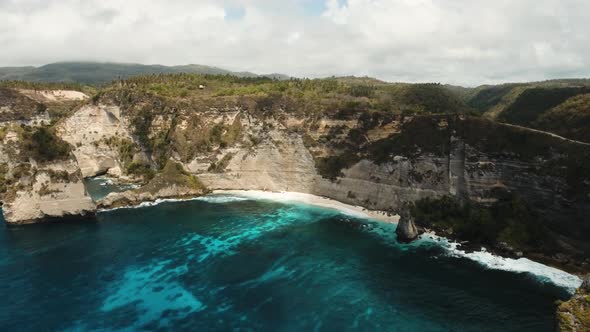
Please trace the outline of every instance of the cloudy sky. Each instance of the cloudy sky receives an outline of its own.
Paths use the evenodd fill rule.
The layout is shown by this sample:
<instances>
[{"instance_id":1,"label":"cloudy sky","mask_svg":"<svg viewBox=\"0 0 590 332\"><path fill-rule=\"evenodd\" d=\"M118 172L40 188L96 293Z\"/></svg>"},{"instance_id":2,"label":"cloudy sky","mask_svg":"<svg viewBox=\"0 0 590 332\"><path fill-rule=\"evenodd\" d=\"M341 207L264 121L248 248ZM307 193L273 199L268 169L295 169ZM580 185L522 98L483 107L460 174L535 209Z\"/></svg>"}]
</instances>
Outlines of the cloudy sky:
<instances>
[{"instance_id":1,"label":"cloudy sky","mask_svg":"<svg viewBox=\"0 0 590 332\"><path fill-rule=\"evenodd\" d=\"M0 66L38 65L59 61L91 60L173 65L195 63L260 73L279 72L301 77L319 77L335 75L367 75L390 81L424 82L429 81L469 85L566 77L590 77L590 0L241 0L0 0Z\"/></svg>"}]
</instances>

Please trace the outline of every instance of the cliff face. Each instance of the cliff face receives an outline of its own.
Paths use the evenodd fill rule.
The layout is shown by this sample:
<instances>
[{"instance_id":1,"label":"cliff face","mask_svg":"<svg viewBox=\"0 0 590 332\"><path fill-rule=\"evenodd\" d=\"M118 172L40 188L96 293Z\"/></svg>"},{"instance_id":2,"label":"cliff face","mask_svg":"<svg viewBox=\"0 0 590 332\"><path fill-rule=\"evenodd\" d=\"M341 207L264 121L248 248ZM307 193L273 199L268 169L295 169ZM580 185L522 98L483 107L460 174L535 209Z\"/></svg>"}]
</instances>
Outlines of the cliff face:
<instances>
[{"instance_id":1,"label":"cliff face","mask_svg":"<svg viewBox=\"0 0 590 332\"><path fill-rule=\"evenodd\" d=\"M73 156L67 156L53 160L36 160L23 141L26 133L18 133L10 129L5 129L6 133L3 141L0 141L0 152L4 158L0 158L0 190L3 203L3 211L5 219L8 223L31 223L46 219L68 216L93 214L96 206L86 192L81 174L77 163ZM21 127L14 127L16 131Z\"/></svg>"},{"instance_id":2,"label":"cliff face","mask_svg":"<svg viewBox=\"0 0 590 332\"><path fill-rule=\"evenodd\" d=\"M138 163L155 168L163 156L176 161L210 189L247 189L302 192L328 197L347 203L397 213L404 204L426 198L435 198L450 195L462 202L476 202L486 205L494 204L506 192L519 195L540 215L539 227L550 234L565 254L583 257L590 252L590 247L583 236L590 233L590 175L587 171L590 150L588 146L543 133L476 118L452 116L403 116L377 112L328 113L321 116L293 113L274 104L267 113L261 113L256 106L225 100L225 106L202 106L197 110L179 107L173 110L153 109L141 114L148 121L140 122L134 112L114 103L82 108L60 128L65 141L80 145L72 137L84 137L86 131L91 131L75 153L80 165L95 165L87 168L87 175L107 172L114 175L128 171L132 177L142 175L132 173ZM125 157L120 148L109 137L127 137L133 153ZM92 123L93 129L84 129L82 123ZM107 110L112 110L113 116L104 115ZM97 147L109 152L101 155Z\"/></svg>"},{"instance_id":3,"label":"cliff face","mask_svg":"<svg viewBox=\"0 0 590 332\"><path fill-rule=\"evenodd\" d=\"M74 160L52 163L32 168L26 179L21 178L19 183L10 196L5 198L3 210L5 220L9 223L21 224L38 222L47 219L71 216L88 215L94 214L96 208L94 203L86 193L82 177Z\"/></svg>"},{"instance_id":4,"label":"cliff face","mask_svg":"<svg viewBox=\"0 0 590 332\"><path fill-rule=\"evenodd\" d=\"M121 175L119 152L115 146L106 144L111 141L119 141L132 140L128 130L129 125L122 121L119 107L102 105L98 106L89 104L82 107L58 126L58 135L65 141L75 147L73 152L79 165L81 172L84 177L89 177L105 173L109 171L115 176Z\"/></svg>"},{"instance_id":5,"label":"cliff face","mask_svg":"<svg viewBox=\"0 0 590 332\"><path fill-rule=\"evenodd\" d=\"M539 215L538 226L555 241L560 251L570 256L588 257L590 247L583 235L590 233L590 146L541 132L481 119L455 115L401 115L388 109L376 109L374 102L366 97L356 97L344 103L324 98L277 96L228 96L209 94L189 98L165 96L179 89L165 90L159 84L157 93L145 93L138 87L121 86L105 90L56 125L55 134L69 145L73 153L61 159L73 164L72 155L82 176L106 174L123 182L140 180L147 183L161 175L169 160L181 166L184 171L211 189L248 189L305 192L372 209L398 213L405 204L428 198L453 197L462 204L473 202L490 206L508 194L517 194ZM113 197L102 205L111 206L126 202L134 204L143 200L199 194L177 184L167 189L165 180L158 190L147 193L140 190ZM22 208L10 202L22 202L43 178L29 176L28 188L6 203ZM9 219L25 219L17 210L8 206ZM37 214L28 213L26 218L49 214L36 207ZM72 178L67 185L75 186L80 182ZM37 167L34 173L49 166Z\"/></svg>"},{"instance_id":6,"label":"cliff face","mask_svg":"<svg viewBox=\"0 0 590 332\"><path fill-rule=\"evenodd\" d=\"M70 154L70 146L55 136L53 129L47 124L56 118L51 118L50 114L56 115L65 108L72 106L72 102L76 102L87 97L80 92L59 90L43 91L0 89L0 102L3 106L0 122L0 199L3 204L2 209L6 222L14 224L30 223L55 218L93 214L96 208L94 203L86 193L81 172L74 156Z\"/></svg>"}]
</instances>

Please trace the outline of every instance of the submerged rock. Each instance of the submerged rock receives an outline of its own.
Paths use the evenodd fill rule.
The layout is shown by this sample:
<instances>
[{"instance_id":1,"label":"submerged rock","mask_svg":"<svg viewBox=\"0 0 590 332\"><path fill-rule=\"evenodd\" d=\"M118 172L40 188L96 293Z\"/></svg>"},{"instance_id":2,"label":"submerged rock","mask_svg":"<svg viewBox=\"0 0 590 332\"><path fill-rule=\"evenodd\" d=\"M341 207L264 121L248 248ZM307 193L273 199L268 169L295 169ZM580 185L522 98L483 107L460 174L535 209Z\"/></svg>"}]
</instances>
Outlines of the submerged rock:
<instances>
[{"instance_id":1,"label":"submerged rock","mask_svg":"<svg viewBox=\"0 0 590 332\"><path fill-rule=\"evenodd\" d=\"M409 243L415 240L420 234L409 211L405 210L400 216L400 219L396 231L398 241L402 243Z\"/></svg>"}]
</instances>

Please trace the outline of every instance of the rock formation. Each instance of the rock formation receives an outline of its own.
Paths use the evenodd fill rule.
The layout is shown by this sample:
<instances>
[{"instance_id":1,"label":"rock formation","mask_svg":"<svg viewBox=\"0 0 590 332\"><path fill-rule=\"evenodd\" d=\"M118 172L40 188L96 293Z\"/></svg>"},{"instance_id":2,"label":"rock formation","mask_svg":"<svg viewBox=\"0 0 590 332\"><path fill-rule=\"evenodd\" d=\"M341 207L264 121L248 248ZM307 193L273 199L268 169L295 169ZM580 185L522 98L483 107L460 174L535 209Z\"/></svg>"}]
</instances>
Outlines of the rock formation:
<instances>
[{"instance_id":1,"label":"rock formation","mask_svg":"<svg viewBox=\"0 0 590 332\"><path fill-rule=\"evenodd\" d=\"M158 199L174 199L198 197L207 193L207 188L195 177L185 172L180 164L173 161L168 161L162 172L154 177L146 186L136 190L131 190L119 193L112 193L98 202L99 208L112 208L138 205L144 202L152 202Z\"/></svg>"},{"instance_id":2,"label":"rock formation","mask_svg":"<svg viewBox=\"0 0 590 332\"><path fill-rule=\"evenodd\" d=\"M399 242L404 243L408 243L413 241L418 238L419 234L420 234L414 222L414 220L410 212L407 208L404 208L400 214L400 219L397 226L396 231L397 238Z\"/></svg>"},{"instance_id":3,"label":"rock formation","mask_svg":"<svg viewBox=\"0 0 590 332\"><path fill-rule=\"evenodd\" d=\"M557 321L558 325L557 330L561 332L583 332L590 331L590 275L586 275L583 279L583 282L581 286L570 300L560 303L557 310Z\"/></svg>"}]
</instances>

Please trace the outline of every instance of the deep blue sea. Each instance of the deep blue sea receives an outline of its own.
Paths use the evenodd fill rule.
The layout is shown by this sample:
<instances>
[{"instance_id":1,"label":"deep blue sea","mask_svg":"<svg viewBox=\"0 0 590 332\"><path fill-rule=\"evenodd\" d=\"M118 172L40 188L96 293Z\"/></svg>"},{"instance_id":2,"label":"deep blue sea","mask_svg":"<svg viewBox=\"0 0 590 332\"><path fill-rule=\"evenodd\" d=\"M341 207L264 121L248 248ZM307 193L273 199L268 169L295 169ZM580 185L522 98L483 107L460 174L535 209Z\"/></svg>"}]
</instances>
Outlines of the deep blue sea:
<instances>
[{"instance_id":1,"label":"deep blue sea","mask_svg":"<svg viewBox=\"0 0 590 332\"><path fill-rule=\"evenodd\" d=\"M409 246L397 244L394 234L395 226L346 216L336 211L306 205L224 197L213 197L202 200L165 203L156 206L100 212L96 221L87 221L7 227L0 224L0 331L128 331L135 330L242 331L553 331L555 301L567 297L566 290L527 274L486 269L476 262L451 256L439 245L426 240Z\"/></svg>"}]
</instances>

